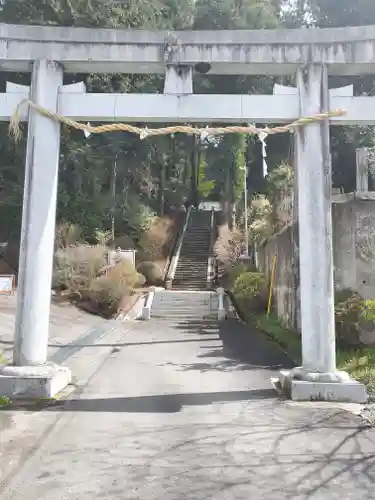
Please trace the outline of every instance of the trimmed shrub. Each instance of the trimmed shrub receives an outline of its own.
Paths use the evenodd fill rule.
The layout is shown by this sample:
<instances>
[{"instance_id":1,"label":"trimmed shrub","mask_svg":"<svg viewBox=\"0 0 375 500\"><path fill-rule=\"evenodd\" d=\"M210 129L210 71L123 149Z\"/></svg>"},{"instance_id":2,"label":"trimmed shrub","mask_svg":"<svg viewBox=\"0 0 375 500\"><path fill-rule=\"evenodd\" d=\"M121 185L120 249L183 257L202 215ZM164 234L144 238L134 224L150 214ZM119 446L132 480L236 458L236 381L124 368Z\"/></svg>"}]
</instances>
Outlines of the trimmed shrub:
<instances>
[{"instance_id":1,"label":"trimmed shrub","mask_svg":"<svg viewBox=\"0 0 375 500\"><path fill-rule=\"evenodd\" d=\"M233 296L244 306L248 306L253 312L262 312L265 310L267 303L267 282L263 273L250 272L246 272L239 275L235 280L232 289Z\"/></svg>"},{"instance_id":2,"label":"trimmed shrub","mask_svg":"<svg viewBox=\"0 0 375 500\"><path fill-rule=\"evenodd\" d=\"M116 314L121 299L125 296L130 296L132 293L132 288L123 280L107 276L102 276L93 280L92 280L88 287L81 291L81 296L78 305L84 305L86 310L88 308L93 312L98 313L108 318Z\"/></svg>"},{"instance_id":3,"label":"trimmed shrub","mask_svg":"<svg viewBox=\"0 0 375 500\"><path fill-rule=\"evenodd\" d=\"M132 295L134 288L144 285L145 281L144 276L137 272L133 265L126 261L122 261L107 270L106 275L101 276L90 281L87 287L81 289L78 303L83 309L88 309L92 312L98 313L106 317L112 317L118 310L124 298Z\"/></svg>"},{"instance_id":4,"label":"trimmed shrub","mask_svg":"<svg viewBox=\"0 0 375 500\"><path fill-rule=\"evenodd\" d=\"M137 268L138 272L142 274L145 278L147 285L152 286L158 286L163 284L164 279L164 275L161 269L155 262L146 261L139 264Z\"/></svg>"},{"instance_id":5,"label":"trimmed shrub","mask_svg":"<svg viewBox=\"0 0 375 500\"><path fill-rule=\"evenodd\" d=\"M79 291L80 288L85 287L98 275L100 271L106 264L106 259L107 251L105 247L100 245L91 246L82 244L58 249L55 254L55 261L53 279L53 288L64 290Z\"/></svg>"},{"instance_id":6,"label":"trimmed shrub","mask_svg":"<svg viewBox=\"0 0 375 500\"><path fill-rule=\"evenodd\" d=\"M132 264L124 260L118 263L108 270L106 277L113 281L117 283L123 283L125 287L131 290L137 287L143 286L145 284L146 280L144 276L138 272Z\"/></svg>"},{"instance_id":7,"label":"trimmed shrub","mask_svg":"<svg viewBox=\"0 0 375 500\"><path fill-rule=\"evenodd\" d=\"M233 285L238 276L242 274L251 272L252 273L256 273L256 269L252 266L248 264L244 263L239 263L232 267L229 272L229 279L231 286Z\"/></svg>"},{"instance_id":8,"label":"trimmed shrub","mask_svg":"<svg viewBox=\"0 0 375 500\"><path fill-rule=\"evenodd\" d=\"M172 249L176 235L176 224L174 220L166 216L164 217L155 217L152 221L150 226L142 235L139 241L139 245L144 258L149 261L162 260L168 257Z\"/></svg>"}]
</instances>

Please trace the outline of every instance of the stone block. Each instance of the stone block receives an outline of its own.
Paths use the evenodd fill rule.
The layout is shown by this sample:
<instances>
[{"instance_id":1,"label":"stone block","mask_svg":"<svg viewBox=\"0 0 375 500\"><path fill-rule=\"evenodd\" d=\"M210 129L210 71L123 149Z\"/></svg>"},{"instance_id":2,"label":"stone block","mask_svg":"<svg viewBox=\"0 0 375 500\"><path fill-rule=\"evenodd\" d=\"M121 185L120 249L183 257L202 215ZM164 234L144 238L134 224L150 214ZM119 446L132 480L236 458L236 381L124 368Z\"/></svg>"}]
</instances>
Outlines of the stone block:
<instances>
[{"instance_id":1,"label":"stone block","mask_svg":"<svg viewBox=\"0 0 375 500\"><path fill-rule=\"evenodd\" d=\"M30 399L53 398L67 386L71 383L72 378L70 370L66 367L49 363L42 366L29 366L25 367L11 366L4 366L0 367L0 396L5 396L11 398Z\"/></svg>"},{"instance_id":2,"label":"stone block","mask_svg":"<svg viewBox=\"0 0 375 500\"><path fill-rule=\"evenodd\" d=\"M151 308L147 306L146 306L142 308L142 320L143 320L147 321L151 319Z\"/></svg>"},{"instance_id":3,"label":"stone block","mask_svg":"<svg viewBox=\"0 0 375 500\"><path fill-rule=\"evenodd\" d=\"M294 380L289 377L289 371L281 371L279 379L280 385L287 397L294 401L329 401L334 402L357 403L362 404L366 402L368 398L364 385L351 379L340 383L334 382L315 382L299 380Z\"/></svg>"},{"instance_id":4,"label":"stone block","mask_svg":"<svg viewBox=\"0 0 375 500\"><path fill-rule=\"evenodd\" d=\"M218 309L218 320L221 321L225 320L226 318L226 310L224 309Z\"/></svg>"}]
</instances>

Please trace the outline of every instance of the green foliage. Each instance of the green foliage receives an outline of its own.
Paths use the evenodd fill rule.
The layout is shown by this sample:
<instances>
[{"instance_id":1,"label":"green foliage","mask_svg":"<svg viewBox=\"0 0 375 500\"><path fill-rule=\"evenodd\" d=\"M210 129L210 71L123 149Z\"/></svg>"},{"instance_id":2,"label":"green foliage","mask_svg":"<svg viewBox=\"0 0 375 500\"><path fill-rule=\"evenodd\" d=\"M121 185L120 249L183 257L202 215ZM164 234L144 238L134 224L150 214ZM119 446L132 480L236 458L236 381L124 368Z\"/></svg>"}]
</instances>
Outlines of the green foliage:
<instances>
[{"instance_id":1,"label":"green foliage","mask_svg":"<svg viewBox=\"0 0 375 500\"><path fill-rule=\"evenodd\" d=\"M312 24L319 28L375 25L375 2L371 0L299 0L294 2L290 2L289 7L294 4L294 8L285 9L283 23L287 27L300 27L304 25ZM334 187L341 188L346 192L353 192L356 186L355 171L354 167L356 160L356 149L363 147L372 147L374 143L374 136L372 127L338 127L332 128L331 139L333 182ZM350 84L354 84L354 95L375 95L375 88L373 75L358 75L354 77L345 77L337 76L330 78L330 88L336 88Z\"/></svg>"},{"instance_id":2,"label":"green foliage","mask_svg":"<svg viewBox=\"0 0 375 500\"><path fill-rule=\"evenodd\" d=\"M248 272L252 272L256 270L250 269L248 265L244 263L240 263L233 266L233 267L229 272L229 277L231 285L232 285L239 276L244 274Z\"/></svg>"},{"instance_id":3,"label":"green foliage","mask_svg":"<svg viewBox=\"0 0 375 500\"><path fill-rule=\"evenodd\" d=\"M336 292L335 303L335 311L336 335L339 346L344 347L354 347L360 345L360 333L362 328L373 328L375 324L375 300L365 300L357 293L349 289L347 289Z\"/></svg>"},{"instance_id":4,"label":"green foliage","mask_svg":"<svg viewBox=\"0 0 375 500\"><path fill-rule=\"evenodd\" d=\"M111 228L112 186L115 159L117 166L115 212L115 235L126 233L137 243L155 213L160 211L162 198L161 191L165 188L165 210L180 206L189 189L193 163L191 138L184 136L154 138L144 142L126 133L102 134L85 139L82 133L64 128L62 132L57 220L81 227L81 239L90 242L98 241L95 234L97 230L104 233ZM102 0L3 0L0 11L0 22L106 28L190 29L264 29L290 25L297 27L314 20L318 27L375 24L375 3L371 0L313 0L293 2L297 8L288 7L280 17L280 1L276 0L178 0L106 2ZM233 204L242 198L245 157L251 173L262 168L255 139L242 136L225 136L217 144L200 145L199 195L204 198L212 196L223 201L228 209L228 222ZM2 124L0 145L1 161L0 223L2 240L19 241L24 171L25 137L16 148L7 141L6 124ZM356 147L373 145L374 138L370 128L336 127L332 132L333 162L333 175L335 186L343 186L348 191L354 189L355 175L351 165L355 163ZM163 92L163 77L152 75L93 74L88 75L66 75L66 83L84 80L89 92ZM196 75L195 82L196 91L205 93L244 94L271 93L275 78L231 75ZM288 159L290 146L288 136L281 135L268 138L268 162L270 174L265 186L262 179L261 192L266 191L271 202L278 194L279 173L273 168ZM251 220L254 240L269 234L277 227L277 219L272 211L262 219ZM355 77L355 89L357 93L368 92L371 96L375 91L373 77ZM29 84L29 78L19 74L11 78L19 83ZM332 85L339 86L350 82L336 76ZM167 167L167 176L163 187L160 176L163 167ZM5 85L5 74L0 82ZM258 188L249 187L257 192Z\"/></svg>"},{"instance_id":5,"label":"green foliage","mask_svg":"<svg viewBox=\"0 0 375 500\"><path fill-rule=\"evenodd\" d=\"M340 346L349 347L360 345L359 336L359 327L361 315L363 308L363 299L355 292L349 295L347 290L342 295L338 297L335 306L336 337Z\"/></svg>"},{"instance_id":6,"label":"green foliage","mask_svg":"<svg viewBox=\"0 0 375 500\"><path fill-rule=\"evenodd\" d=\"M361 316L361 321L368 324L375 325L375 300L365 300L364 303Z\"/></svg>"},{"instance_id":7,"label":"green foliage","mask_svg":"<svg viewBox=\"0 0 375 500\"><path fill-rule=\"evenodd\" d=\"M215 188L215 180L211 180L206 177L207 164L206 159L204 154L201 154L200 157L199 171L198 184L198 191L201 198L205 199L209 197Z\"/></svg>"},{"instance_id":8,"label":"green foliage","mask_svg":"<svg viewBox=\"0 0 375 500\"><path fill-rule=\"evenodd\" d=\"M6 396L1 396L0 394L0 408L3 408L9 406L12 402L10 398Z\"/></svg>"},{"instance_id":9,"label":"green foliage","mask_svg":"<svg viewBox=\"0 0 375 500\"><path fill-rule=\"evenodd\" d=\"M194 24L195 29L251 29L274 28L278 25L278 9L273 0L247 0L240 2L233 0L197 0L196 5L196 12Z\"/></svg>"},{"instance_id":10,"label":"green foliage","mask_svg":"<svg viewBox=\"0 0 375 500\"><path fill-rule=\"evenodd\" d=\"M235 280L232 289L233 294L236 298L246 300L259 298L261 294L264 290L266 286L266 281L265 277L263 273L250 272L246 272L239 275Z\"/></svg>"},{"instance_id":11,"label":"green foliage","mask_svg":"<svg viewBox=\"0 0 375 500\"><path fill-rule=\"evenodd\" d=\"M128 196L124 201L119 211L123 226L126 233L136 241L140 238L141 235L149 229L156 214L148 205L142 203L137 195L133 194Z\"/></svg>"},{"instance_id":12,"label":"green foliage","mask_svg":"<svg viewBox=\"0 0 375 500\"><path fill-rule=\"evenodd\" d=\"M96 244L104 246L106 246L111 239L112 239L112 235L111 231L107 231L96 229L93 236Z\"/></svg>"},{"instance_id":13,"label":"green foliage","mask_svg":"<svg viewBox=\"0 0 375 500\"><path fill-rule=\"evenodd\" d=\"M250 235L252 240L257 242L268 238L282 229L286 222L280 213L285 202L293 193L294 181L294 171L291 166L284 162L271 171L266 178L266 195L254 195L251 200L251 204L249 212L249 221Z\"/></svg>"},{"instance_id":14,"label":"green foliage","mask_svg":"<svg viewBox=\"0 0 375 500\"><path fill-rule=\"evenodd\" d=\"M294 169L288 164L283 162L270 172L267 177L267 191L269 198L271 202L278 201L278 197L279 193L286 194L290 193L293 189L294 185Z\"/></svg>"},{"instance_id":15,"label":"green foliage","mask_svg":"<svg viewBox=\"0 0 375 500\"><path fill-rule=\"evenodd\" d=\"M264 332L281 346L298 365L302 364L301 347L301 335L299 332L292 330L280 319L274 314L267 316L263 314L252 318L251 318L259 329Z\"/></svg>"},{"instance_id":16,"label":"green foliage","mask_svg":"<svg viewBox=\"0 0 375 500\"><path fill-rule=\"evenodd\" d=\"M339 370L346 371L353 379L365 384L368 392L373 395L375 392L375 348L363 347L352 349L342 348L338 347L336 354L337 356L337 366ZM301 337L300 333L290 329L276 316L272 314L268 316L264 315L251 316L247 313L248 320L280 345L297 365L302 364L301 347Z\"/></svg>"},{"instance_id":17,"label":"green foliage","mask_svg":"<svg viewBox=\"0 0 375 500\"><path fill-rule=\"evenodd\" d=\"M257 195L252 198L249 213L249 230L252 241L257 242L261 241L271 236L275 231L273 212L271 202L263 195Z\"/></svg>"},{"instance_id":18,"label":"green foliage","mask_svg":"<svg viewBox=\"0 0 375 500\"><path fill-rule=\"evenodd\" d=\"M364 347L353 350L339 350L337 353L337 364L339 369L345 371L356 380L366 385L366 388L369 393L373 395L375 394L375 348Z\"/></svg>"},{"instance_id":19,"label":"green foliage","mask_svg":"<svg viewBox=\"0 0 375 500\"><path fill-rule=\"evenodd\" d=\"M375 394L375 349L368 347L362 347L354 349L340 348L338 345L337 353L337 366L339 370L346 371L353 379L365 384L367 390L371 395ZM302 361L301 356L301 336L299 332L294 331L289 328L276 316L271 314L269 317L262 315L252 317L248 316L249 321L254 322L257 327L280 345L294 361L296 364L300 365Z\"/></svg>"}]
</instances>

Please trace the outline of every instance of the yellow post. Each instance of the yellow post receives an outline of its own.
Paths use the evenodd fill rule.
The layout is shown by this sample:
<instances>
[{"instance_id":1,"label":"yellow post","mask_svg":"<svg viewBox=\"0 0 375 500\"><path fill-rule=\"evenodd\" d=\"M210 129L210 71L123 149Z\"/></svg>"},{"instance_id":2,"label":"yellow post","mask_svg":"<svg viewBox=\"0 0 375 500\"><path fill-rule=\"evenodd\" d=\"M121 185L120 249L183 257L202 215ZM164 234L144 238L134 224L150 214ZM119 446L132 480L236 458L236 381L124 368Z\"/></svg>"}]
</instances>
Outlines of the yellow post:
<instances>
[{"instance_id":1,"label":"yellow post","mask_svg":"<svg viewBox=\"0 0 375 500\"><path fill-rule=\"evenodd\" d=\"M272 296L274 284L276 267L277 258L276 254L273 259L273 263L271 273L271 278L269 292L268 304L267 311L267 317L269 317L270 311L271 310Z\"/></svg>"}]
</instances>

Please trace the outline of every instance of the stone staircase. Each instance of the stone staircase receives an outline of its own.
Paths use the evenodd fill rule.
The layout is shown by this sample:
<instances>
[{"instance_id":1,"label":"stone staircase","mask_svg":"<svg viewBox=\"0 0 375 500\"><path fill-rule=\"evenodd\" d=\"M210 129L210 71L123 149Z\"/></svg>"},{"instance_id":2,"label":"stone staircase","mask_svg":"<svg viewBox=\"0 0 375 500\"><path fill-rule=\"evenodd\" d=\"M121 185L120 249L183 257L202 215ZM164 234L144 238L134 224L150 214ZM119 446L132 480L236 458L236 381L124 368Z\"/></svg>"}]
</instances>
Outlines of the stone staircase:
<instances>
[{"instance_id":1,"label":"stone staircase","mask_svg":"<svg viewBox=\"0 0 375 500\"><path fill-rule=\"evenodd\" d=\"M190 320L217 319L218 299L216 292L207 292L200 291L196 292L182 291L171 291L157 290L154 297L151 310L151 318L168 319L172 321L181 320Z\"/></svg>"},{"instance_id":2,"label":"stone staircase","mask_svg":"<svg viewBox=\"0 0 375 500\"><path fill-rule=\"evenodd\" d=\"M192 210L187 229L183 241L179 260L177 266L173 283L173 290L207 290L207 284L208 262L209 257L211 236L211 212Z\"/></svg>"}]
</instances>

